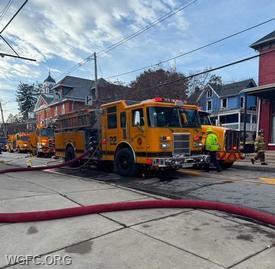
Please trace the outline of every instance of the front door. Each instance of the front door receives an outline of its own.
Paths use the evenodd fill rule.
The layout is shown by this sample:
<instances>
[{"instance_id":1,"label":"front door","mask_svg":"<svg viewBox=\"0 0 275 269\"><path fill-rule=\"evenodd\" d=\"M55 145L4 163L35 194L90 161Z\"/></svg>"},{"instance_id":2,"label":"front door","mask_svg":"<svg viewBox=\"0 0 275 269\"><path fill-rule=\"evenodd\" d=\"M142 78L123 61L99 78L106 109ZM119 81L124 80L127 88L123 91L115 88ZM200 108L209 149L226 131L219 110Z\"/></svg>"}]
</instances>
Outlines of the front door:
<instances>
[{"instance_id":1,"label":"front door","mask_svg":"<svg viewBox=\"0 0 275 269\"><path fill-rule=\"evenodd\" d=\"M130 111L130 120L129 124L130 126L129 130L130 136L131 145L133 146L135 151L137 154L137 156L144 157L146 156L146 142L145 137L146 139L145 132L145 128L144 112L143 108L137 108L139 109L134 109Z\"/></svg>"}]
</instances>

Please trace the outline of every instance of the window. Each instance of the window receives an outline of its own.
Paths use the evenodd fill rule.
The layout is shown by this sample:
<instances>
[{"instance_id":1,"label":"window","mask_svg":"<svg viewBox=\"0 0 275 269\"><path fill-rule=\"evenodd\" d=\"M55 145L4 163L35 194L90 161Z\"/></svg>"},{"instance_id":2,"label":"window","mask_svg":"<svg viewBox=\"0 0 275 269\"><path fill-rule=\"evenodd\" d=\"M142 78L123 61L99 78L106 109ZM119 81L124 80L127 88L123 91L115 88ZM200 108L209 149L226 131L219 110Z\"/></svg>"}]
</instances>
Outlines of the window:
<instances>
[{"instance_id":1,"label":"window","mask_svg":"<svg viewBox=\"0 0 275 269\"><path fill-rule=\"evenodd\" d=\"M126 128L126 112L121 112L120 115L120 124L121 128Z\"/></svg>"},{"instance_id":2,"label":"window","mask_svg":"<svg viewBox=\"0 0 275 269\"><path fill-rule=\"evenodd\" d=\"M213 95L213 93L211 89L210 88L207 92L207 98L211 98Z\"/></svg>"},{"instance_id":3,"label":"window","mask_svg":"<svg viewBox=\"0 0 275 269\"><path fill-rule=\"evenodd\" d=\"M132 126L144 126L144 120L143 109L136 109L138 110L133 110L132 113Z\"/></svg>"},{"instance_id":4,"label":"window","mask_svg":"<svg viewBox=\"0 0 275 269\"><path fill-rule=\"evenodd\" d=\"M92 88L91 91L92 100L96 100L96 95L95 88Z\"/></svg>"},{"instance_id":5,"label":"window","mask_svg":"<svg viewBox=\"0 0 275 269\"><path fill-rule=\"evenodd\" d=\"M148 125L151 127L181 127L181 120L179 110L178 108L168 107L151 107L147 108L148 121Z\"/></svg>"},{"instance_id":6,"label":"window","mask_svg":"<svg viewBox=\"0 0 275 269\"><path fill-rule=\"evenodd\" d=\"M240 98L240 107L243 108L244 108L245 104L245 99L242 95Z\"/></svg>"},{"instance_id":7,"label":"window","mask_svg":"<svg viewBox=\"0 0 275 269\"><path fill-rule=\"evenodd\" d=\"M117 115L116 111L117 113L116 107L111 107L107 108L107 121L108 129L112 129L117 128Z\"/></svg>"},{"instance_id":8,"label":"window","mask_svg":"<svg viewBox=\"0 0 275 269\"><path fill-rule=\"evenodd\" d=\"M250 114L246 114L246 123L250 123ZM244 122L244 114L241 114L241 122Z\"/></svg>"},{"instance_id":9,"label":"window","mask_svg":"<svg viewBox=\"0 0 275 269\"><path fill-rule=\"evenodd\" d=\"M212 100L208 100L210 101L207 101L206 108L207 111L212 111Z\"/></svg>"},{"instance_id":10,"label":"window","mask_svg":"<svg viewBox=\"0 0 275 269\"><path fill-rule=\"evenodd\" d=\"M62 107L62 114L65 114L65 104L63 102Z\"/></svg>"},{"instance_id":11,"label":"window","mask_svg":"<svg viewBox=\"0 0 275 269\"><path fill-rule=\"evenodd\" d=\"M226 115L220 116L220 122L221 124L232 123L238 123L238 114L233 114L229 115Z\"/></svg>"},{"instance_id":12,"label":"window","mask_svg":"<svg viewBox=\"0 0 275 269\"><path fill-rule=\"evenodd\" d=\"M257 116L256 115L252 115L252 123L257 123Z\"/></svg>"},{"instance_id":13,"label":"window","mask_svg":"<svg viewBox=\"0 0 275 269\"><path fill-rule=\"evenodd\" d=\"M227 108L228 103L228 99L227 98L223 98L221 101L221 108L223 109Z\"/></svg>"},{"instance_id":14,"label":"window","mask_svg":"<svg viewBox=\"0 0 275 269\"><path fill-rule=\"evenodd\" d=\"M55 115L56 117L58 113L58 109L56 105L55 107Z\"/></svg>"},{"instance_id":15,"label":"window","mask_svg":"<svg viewBox=\"0 0 275 269\"><path fill-rule=\"evenodd\" d=\"M182 123L182 127L196 127L196 128L200 127L200 122L199 115L197 110L189 109L184 109L180 111L181 119Z\"/></svg>"}]
</instances>

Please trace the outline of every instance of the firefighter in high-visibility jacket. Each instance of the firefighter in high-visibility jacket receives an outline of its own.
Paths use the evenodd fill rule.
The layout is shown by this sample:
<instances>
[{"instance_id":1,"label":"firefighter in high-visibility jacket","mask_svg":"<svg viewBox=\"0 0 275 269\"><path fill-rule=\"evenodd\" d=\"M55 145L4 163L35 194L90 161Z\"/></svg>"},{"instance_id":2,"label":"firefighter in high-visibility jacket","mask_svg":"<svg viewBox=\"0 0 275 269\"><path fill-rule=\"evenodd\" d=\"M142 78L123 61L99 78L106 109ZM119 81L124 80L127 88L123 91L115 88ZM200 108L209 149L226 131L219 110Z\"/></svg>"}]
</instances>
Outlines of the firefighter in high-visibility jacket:
<instances>
[{"instance_id":1,"label":"firefighter in high-visibility jacket","mask_svg":"<svg viewBox=\"0 0 275 269\"><path fill-rule=\"evenodd\" d=\"M218 144L218 139L217 135L213 132L212 128L207 128L206 133L207 131L207 135L205 144L206 150L210 157L210 163L206 163L205 166L205 171L209 172L209 166L211 162L215 167L218 172L222 172L220 171L222 170L219 162L217 159L217 152L219 151L220 147L219 142Z\"/></svg>"}]
</instances>

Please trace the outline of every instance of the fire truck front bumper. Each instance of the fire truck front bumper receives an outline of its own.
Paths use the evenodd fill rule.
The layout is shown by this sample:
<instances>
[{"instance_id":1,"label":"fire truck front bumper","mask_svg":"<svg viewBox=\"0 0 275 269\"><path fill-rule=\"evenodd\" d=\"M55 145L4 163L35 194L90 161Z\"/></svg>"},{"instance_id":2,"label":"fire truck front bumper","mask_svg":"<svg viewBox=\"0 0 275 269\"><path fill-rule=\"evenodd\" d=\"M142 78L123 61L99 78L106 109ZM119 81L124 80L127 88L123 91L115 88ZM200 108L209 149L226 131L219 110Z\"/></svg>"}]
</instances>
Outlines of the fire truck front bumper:
<instances>
[{"instance_id":1,"label":"fire truck front bumper","mask_svg":"<svg viewBox=\"0 0 275 269\"><path fill-rule=\"evenodd\" d=\"M153 158L152 161L152 168L159 169L163 169L178 168L176 169L185 168L190 168L194 166L195 165L202 165L205 163L209 163L209 156L207 155L193 155L189 156L183 155L178 155L176 156L169 157Z\"/></svg>"}]
</instances>

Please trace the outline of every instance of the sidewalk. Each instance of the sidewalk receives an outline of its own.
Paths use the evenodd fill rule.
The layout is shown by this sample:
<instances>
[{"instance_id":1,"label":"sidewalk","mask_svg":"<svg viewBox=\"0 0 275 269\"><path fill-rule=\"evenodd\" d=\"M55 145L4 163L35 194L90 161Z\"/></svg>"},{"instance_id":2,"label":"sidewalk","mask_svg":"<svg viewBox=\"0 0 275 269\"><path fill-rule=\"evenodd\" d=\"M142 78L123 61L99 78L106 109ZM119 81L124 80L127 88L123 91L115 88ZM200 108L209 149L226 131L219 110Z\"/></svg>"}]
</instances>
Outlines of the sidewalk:
<instances>
[{"instance_id":1,"label":"sidewalk","mask_svg":"<svg viewBox=\"0 0 275 269\"><path fill-rule=\"evenodd\" d=\"M275 172L275 166L269 164L267 165L262 165L259 163L255 163L254 165L248 162L244 161L237 161L239 162L235 162L233 166L234 168L248 170L256 171L271 172Z\"/></svg>"},{"instance_id":2,"label":"sidewalk","mask_svg":"<svg viewBox=\"0 0 275 269\"><path fill-rule=\"evenodd\" d=\"M152 269L156 268L217 269L225 268L244 269L269 269L274 268L275 260L275 233L273 229L239 219L229 215L213 211L182 209L157 209L155 210L141 210L98 214L66 219L31 223L9 224L0 224L0 268L49 268L50 266L33 264L27 265L7 265L6 255L41 255L41 260L46 262L49 256L67 257L71 258L71 265L57 265L50 267L59 268L137 268ZM121 187L114 184L108 184L73 176L42 172L30 172L26 173L12 173L0 176L1 187L0 192L0 212L11 212L41 210L62 208L102 203L163 198ZM4 164L0 164L0 169L4 168Z\"/></svg>"}]
</instances>

